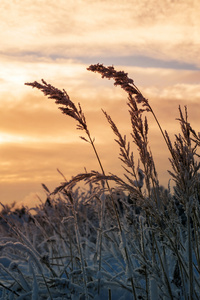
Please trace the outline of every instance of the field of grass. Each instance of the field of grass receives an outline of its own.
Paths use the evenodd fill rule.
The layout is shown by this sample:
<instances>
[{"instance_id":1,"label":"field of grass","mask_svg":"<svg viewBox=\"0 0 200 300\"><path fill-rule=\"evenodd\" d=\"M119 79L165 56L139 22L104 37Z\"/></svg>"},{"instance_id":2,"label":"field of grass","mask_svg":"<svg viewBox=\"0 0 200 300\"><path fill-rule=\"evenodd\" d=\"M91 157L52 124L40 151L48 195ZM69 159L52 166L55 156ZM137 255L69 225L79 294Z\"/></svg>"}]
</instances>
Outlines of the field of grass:
<instances>
[{"instance_id":1,"label":"field of grass","mask_svg":"<svg viewBox=\"0 0 200 300\"><path fill-rule=\"evenodd\" d=\"M109 125L112 129L116 144L119 148L119 159L124 168L124 179L112 174L106 174L80 104L76 105L65 91L60 90L42 80L42 83L35 82L26 84L41 91L49 98L55 100L63 114L76 120L78 130L83 132L81 139L93 148L100 170L77 174L68 182L61 172L63 182L51 193L43 183L47 198L46 202L33 209L23 208L17 210L13 207L4 206L1 211L0 218L0 299L82 299L109 299L173 300L200 300L200 195L199 156L200 136L191 126L188 120L187 107L179 108L180 133L175 133L175 141L173 145L167 132L163 130L150 104L124 71L117 71L112 67L108 67L98 64L89 66L88 71L100 73L103 78L114 79L114 85L119 85L128 95L128 108L132 125L131 132L132 141L121 135L110 115L103 111ZM152 114L169 151L169 158L172 170L169 174L174 183L173 190L160 186L148 135L148 114ZM140 159L139 165L134 163L134 155L131 149L132 144L137 149ZM82 180L86 184L84 189L78 186Z\"/></svg>"}]
</instances>

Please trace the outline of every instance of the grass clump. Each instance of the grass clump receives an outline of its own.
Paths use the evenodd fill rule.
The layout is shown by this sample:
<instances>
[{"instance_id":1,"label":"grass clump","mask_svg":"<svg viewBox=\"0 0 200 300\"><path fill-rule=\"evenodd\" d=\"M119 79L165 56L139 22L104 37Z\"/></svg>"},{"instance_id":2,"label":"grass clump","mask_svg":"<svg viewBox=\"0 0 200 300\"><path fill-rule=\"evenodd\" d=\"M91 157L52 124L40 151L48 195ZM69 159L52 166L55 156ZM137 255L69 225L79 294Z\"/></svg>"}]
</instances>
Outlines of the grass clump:
<instances>
[{"instance_id":1,"label":"grass clump","mask_svg":"<svg viewBox=\"0 0 200 300\"><path fill-rule=\"evenodd\" d=\"M130 142L119 131L115 123L107 112L103 112L115 136L115 140L119 147L119 156L125 172L123 179L111 173L106 174L80 104L75 105L65 90L61 91L42 80L42 83L34 82L25 84L41 90L48 98L55 100L63 114L72 118L77 122L77 129L83 131L82 139L90 144L98 161L100 170L77 174L68 182L63 175L64 181L51 193L43 183L47 196L47 202L35 208L34 216L28 209L23 208L23 220L18 209L14 213L7 207L2 210L1 214L0 275L0 294L3 299L150 299L191 299L200 299L200 246L199 242L200 214L200 186L198 150L200 145L200 138L188 121L187 107L183 111L179 106L179 119L181 132L175 135L175 141L173 145L167 132L163 130L150 104L127 74L122 71L117 71L112 67L108 67L98 64L89 66L88 71L100 73L103 78L111 79L127 93L128 99L127 103L132 127L131 132L132 141L139 153L139 166L135 165L134 157ZM175 184L173 193L160 185L155 163L149 144L148 113L152 114L168 148L172 169L169 173ZM85 181L88 187L85 191L76 186L81 181ZM110 181L114 182L116 188L111 188ZM17 227L13 215L19 219Z\"/></svg>"}]
</instances>

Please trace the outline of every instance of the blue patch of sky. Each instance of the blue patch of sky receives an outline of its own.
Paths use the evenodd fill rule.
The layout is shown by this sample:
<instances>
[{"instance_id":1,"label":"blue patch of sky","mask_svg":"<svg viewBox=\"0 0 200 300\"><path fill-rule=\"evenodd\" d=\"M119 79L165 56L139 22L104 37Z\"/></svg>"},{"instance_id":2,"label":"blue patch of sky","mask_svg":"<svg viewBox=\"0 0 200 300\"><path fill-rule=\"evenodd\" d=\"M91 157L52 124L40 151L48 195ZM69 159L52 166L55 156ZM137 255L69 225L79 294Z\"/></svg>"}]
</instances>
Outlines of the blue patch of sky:
<instances>
[{"instance_id":1,"label":"blue patch of sky","mask_svg":"<svg viewBox=\"0 0 200 300\"><path fill-rule=\"evenodd\" d=\"M72 59L81 63L87 64L87 65L100 63L106 65L112 65L133 66L145 68L163 68L167 69L188 70L200 70L200 68L194 64L187 63L174 60L163 60L141 55L135 56L83 56L71 57L63 55L57 54L59 53L47 55L41 52L25 51L27 52L19 52L10 54L16 56L20 57L24 57L31 56L37 58L48 57L53 60L60 59Z\"/></svg>"},{"instance_id":2,"label":"blue patch of sky","mask_svg":"<svg viewBox=\"0 0 200 300\"><path fill-rule=\"evenodd\" d=\"M91 64L102 63L105 65L114 65L133 66L145 68L164 68L168 69L187 70L200 70L200 68L192 64L176 61L166 61L149 57L145 56L121 56L117 57L77 57L78 60L84 63Z\"/></svg>"}]
</instances>

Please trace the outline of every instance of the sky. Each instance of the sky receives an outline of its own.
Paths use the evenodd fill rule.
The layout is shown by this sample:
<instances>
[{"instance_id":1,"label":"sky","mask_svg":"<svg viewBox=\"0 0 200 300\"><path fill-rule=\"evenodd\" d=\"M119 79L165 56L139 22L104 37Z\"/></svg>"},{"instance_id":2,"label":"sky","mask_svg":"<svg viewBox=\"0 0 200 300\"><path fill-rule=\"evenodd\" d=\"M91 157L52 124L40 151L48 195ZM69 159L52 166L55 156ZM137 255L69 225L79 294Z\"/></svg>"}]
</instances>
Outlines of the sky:
<instances>
[{"instance_id":1,"label":"sky","mask_svg":"<svg viewBox=\"0 0 200 300\"><path fill-rule=\"evenodd\" d=\"M60 89L65 89L74 103L80 102L86 117L91 134L95 139L96 146L103 163L106 173L111 172L123 177L123 170L118 155L119 151L112 132L101 110L105 110L115 121L121 133L131 141L131 125L128 111L126 94L118 87L114 87L112 81L102 79L100 75L87 71L87 67L91 64L102 63L106 65L114 65L117 70L123 70L128 73L150 103L163 128L167 130L171 138L180 131L178 121L178 105L187 105L191 125L198 132L200 121L199 117L200 101L200 21L199 17L200 5L199 0L68 0L34 0L0 0L0 38L1 42L0 57L0 203L9 204L15 201L19 205L23 204L33 206L46 197L41 185L43 182L51 191L64 180L57 170L61 171L68 180L73 176L86 170L100 170L90 145L79 138L80 132L76 130L76 123L61 113L53 101L44 97L40 91L24 85L23 83L44 80ZM171 168L168 160L169 154L166 146L152 116L148 115L150 131L149 135L150 145L158 172L160 183L167 186L169 179L167 170ZM136 165L138 164L137 148L131 143Z\"/></svg>"}]
</instances>

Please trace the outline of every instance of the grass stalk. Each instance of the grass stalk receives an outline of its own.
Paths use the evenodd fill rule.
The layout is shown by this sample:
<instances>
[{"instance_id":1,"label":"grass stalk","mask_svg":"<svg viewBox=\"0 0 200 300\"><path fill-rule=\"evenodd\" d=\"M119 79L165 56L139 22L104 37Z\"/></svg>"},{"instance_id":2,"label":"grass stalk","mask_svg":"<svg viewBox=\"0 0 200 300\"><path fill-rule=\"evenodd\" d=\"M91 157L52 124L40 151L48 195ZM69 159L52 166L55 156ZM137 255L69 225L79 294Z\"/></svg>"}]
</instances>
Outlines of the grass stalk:
<instances>
[{"instance_id":1,"label":"grass stalk","mask_svg":"<svg viewBox=\"0 0 200 300\"><path fill-rule=\"evenodd\" d=\"M121 238L123 241L123 236L124 236L120 220L118 211L117 211L116 207L112 193L110 186L107 179L105 181L110 195L113 207L117 221ZM89 140L95 153L96 157L98 161L103 175L106 177L106 175L104 169L97 151L93 141L88 131L88 134ZM128 267L131 271L131 264L130 257L129 257L126 245L124 245L124 249L127 263L128 265ZM133 299L135 300L137 299L135 286L134 283L132 275L130 279L133 293Z\"/></svg>"},{"instance_id":2,"label":"grass stalk","mask_svg":"<svg viewBox=\"0 0 200 300\"><path fill-rule=\"evenodd\" d=\"M158 245L156 240L154 236L154 235L153 233L153 237L155 244L156 248L160 262L161 263L162 271L164 275L165 282L169 293L170 299L172 300L174 299L173 296L171 288L169 281L169 279L166 272L164 265L164 261L163 263L162 259Z\"/></svg>"},{"instance_id":3,"label":"grass stalk","mask_svg":"<svg viewBox=\"0 0 200 300\"><path fill-rule=\"evenodd\" d=\"M190 202L188 199L187 218L187 234L188 234L187 238L188 256L189 274L189 300L193 300L194 298L194 282L193 267L192 250L192 239L191 232L190 215Z\"/></svg>"},{"instance_id":4,"label":"grass stalk","mask_svg":"<svg viewBox=\"0 0 200 300\"><path fill-rule=\"evenodd\" d=\"M77 241L78 249L80 257L81 266L82 270L83 278L84 285L85 295L86 300L89 300L89 298L87 286L87 278L86 274L85 265L83 254L83 252L81 244L79 228L78 224L77 215L76 213L74 200L71 193L69 192L68 191L67 195L71 203L71 205L73 213L74 220L75 226L76 239Z\"/></svg>"}]
</instances>

